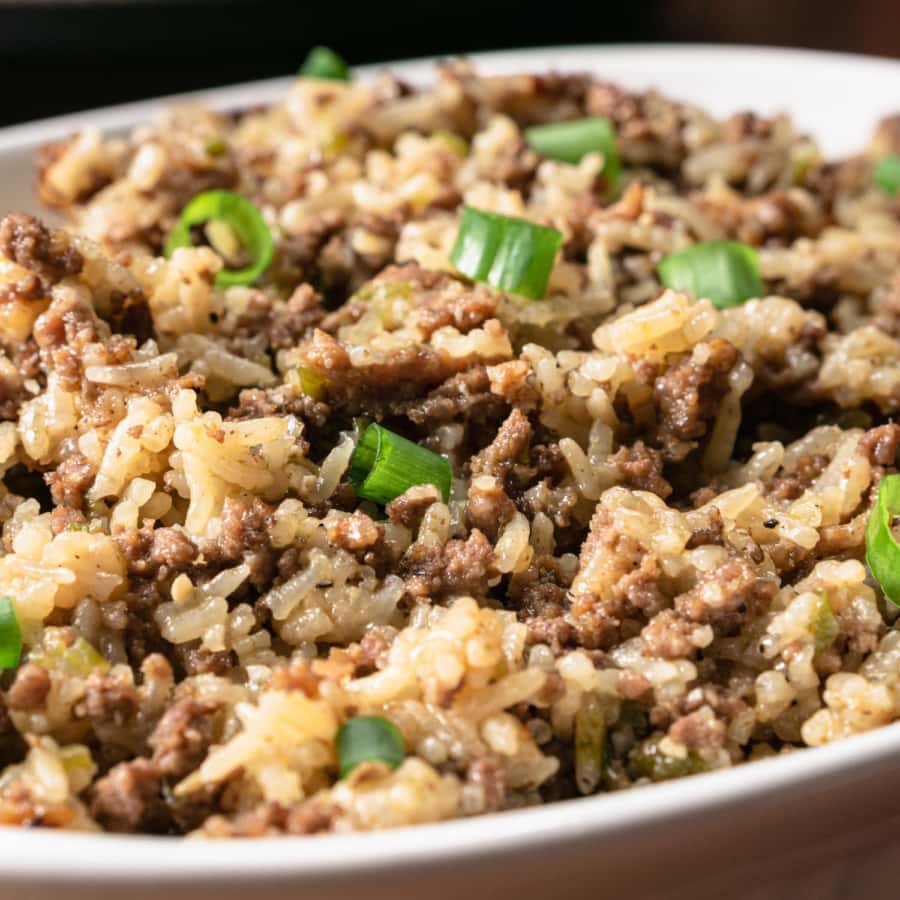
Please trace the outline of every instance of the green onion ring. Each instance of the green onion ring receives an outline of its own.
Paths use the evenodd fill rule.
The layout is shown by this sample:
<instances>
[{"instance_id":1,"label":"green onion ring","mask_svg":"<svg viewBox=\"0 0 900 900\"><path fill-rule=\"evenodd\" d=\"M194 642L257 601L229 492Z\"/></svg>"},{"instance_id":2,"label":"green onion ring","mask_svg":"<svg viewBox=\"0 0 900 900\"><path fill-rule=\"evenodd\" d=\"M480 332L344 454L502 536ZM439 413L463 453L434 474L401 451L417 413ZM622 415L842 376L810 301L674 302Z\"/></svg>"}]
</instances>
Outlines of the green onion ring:
<instances>
[{"instance_id":1,"label":"green onion ring","mask_svg":"<svg viewBox=\"0 0 900 900\"><path fill-rule=\"evenodd\" d=\"M450 254L450 260L461 274L476 281L485 282L500 290L532 299L544 297L556 254L562 242L562 235L557 230L516 218L465 207L462 216L456 240Z\"/></svg>"},{"instance_id":2,"label":"green onion ring","mask_svg":"<svg viewBox=\"0 0 900 900\"><path fill-rule=\"evenodd\" d=\"M402 734L394 724L383 718L375 716L361 716L350 719L341 726L336 737L336 747L340 778L345 778L360 764L368 762L381 762L393 769L400 765L405 757L405 744Z\"/></svg>"},{"instance_id":3,"label":"green onion ring","mask_svg":"<svg viewBox=\"0 0 900 900\"><path fill-rule=\"evenodd\" d=\"M900 473L883 477L879 485L877 499L868 519L866 531L866 561L872 574L879 584L886 598L896 606L900 606L900 546L895 539L891 528L894 517L900 514Z\"/></svg>"},{"instance_id":4,"label":"green onion ring","mask_svg":"<svg viewBox=\"0 0 900 900\"><path fill-rule=\"evenodd\" d=\"M730 241L709 241L696 244L680 252L667 256L658 264L657 269L662 284L675 290L693 293L697 299L708 299L719 309L737 306L749 299L765 296L765 289L760 274L758 255L754 248L746 244Z\"/></svg>"},{"instance_id":5,"label":"green onion ring","mask_svg":"<svg viewBox=\"0 0 900 900\"><path fill-rule=\"evenodd\" d=\"M349 66L341 57L329 48L322 46L318 46L312 49L297 74L302 77L345 81L349 80Z\"/></svg>"},{"instance_id":6,"label":"green onion ring","mask_svg":"<svg viewBox=\"0 0 900 900\"><path fill-rule=\"evenodd\" d=\"M17 667L20 660L23 643L21 630L12 599L7 596L0 598L0 669L11 669Z\"/></svg>"},{"instance_id":7,"label":"green onion ring","mask_svg":"<svg viewBox=\"0 0 900 900\"><path fill-rule=\"evenodd\" d=\"M873 179L876 185L886 194L890 197L897 195L900 190L900 154L890 154L881 158L876 164L873 171Z\"/></svg>"},{"instance_id":8,"label":"green onion ring","mask_svg":"<svg viewBox=\"0 0 900 900\"><path fill-rule=\"evenodd\" d=\"M365 429L351 457L348 478L358 497L383 505L400 496L413 486L423 484L435 484L445 501L449 500L452 478L449 462L443 457L404 438L376 423L372 423Z\"/></svg>"},{"instance_id":9,"label":"green onion ring","mask_svg":"<svg viewBox=\"0 0 900 900\"><path fill-rule=\"evenodd\" d=\"M211 220L221 220L233 229L245 250L253 261L249 266L238 270L221 269L216 277L216 285L220 287L251 284L269 267L274 251L274 244L270 231L258 209L248 200L240 195L229 191L216 190L199 194L187 204L165 245L165 256L170 257L177 248L192 246L191 231L192 226L202 225Z\"/></svg>"},{"instance_id":10,"label":"green onion ring","mask_svg":"<svg viewBox=\"0 0 900 900\"><path fill-rule=\"evenodd\" d=\"M603 117L590 117L577 120L534 126L525 130L525 138L533 150L541 156L573 164L579 163L587 153L600 152L604 158L602 173L606 180L610 192L614 192L618 185L620 174L620 163L617 150L615 129L610 119Z\"/></svg>"}]
</instances>

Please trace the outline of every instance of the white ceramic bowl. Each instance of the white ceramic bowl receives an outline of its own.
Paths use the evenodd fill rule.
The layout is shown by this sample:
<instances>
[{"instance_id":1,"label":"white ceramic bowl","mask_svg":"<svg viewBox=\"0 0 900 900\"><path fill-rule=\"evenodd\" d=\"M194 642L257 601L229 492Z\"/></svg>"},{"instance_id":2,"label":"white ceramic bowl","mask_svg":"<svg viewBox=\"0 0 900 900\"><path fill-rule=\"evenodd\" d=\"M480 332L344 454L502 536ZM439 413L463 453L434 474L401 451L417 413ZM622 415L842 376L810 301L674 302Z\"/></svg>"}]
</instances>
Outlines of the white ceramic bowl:
<instances>
[{"instance_id":1,"label":"white ceramic bowl","mask_svg":"<svg viewBox=\"0 0 900 900\"><path fill-rule=\"evenodd\" d=\"M230 842L179 841L165 838L100 836L0 829L0 900L235 900L257 894L267 900L344 900L363 896L368 900L487 900L501 897L528 900L551 897L638 900L646 898L745 898L749 900L895 899L900 893L900 732L899 724L830 746L653 787L451 823L365 835ZM900 110L900 62L844 55L757 48L686 46L633 46L534 50L474 56L481 72L492 73L546 69L591 70L630 87L657 86L673 96L698 102L718 115L748 108L768 113L786 110L833 155L860 149L879 116ZM88 124L107 129L122 129L152 116L174 97L40 122L0 131L0 210L37 210L32 194L34 153L39 145ZM287 81L275 80L189 95L220 108L234 108L278 99ZM393 64L392 69L417 82L431 76L431 62Z\"/></svg>"}]
</instances>

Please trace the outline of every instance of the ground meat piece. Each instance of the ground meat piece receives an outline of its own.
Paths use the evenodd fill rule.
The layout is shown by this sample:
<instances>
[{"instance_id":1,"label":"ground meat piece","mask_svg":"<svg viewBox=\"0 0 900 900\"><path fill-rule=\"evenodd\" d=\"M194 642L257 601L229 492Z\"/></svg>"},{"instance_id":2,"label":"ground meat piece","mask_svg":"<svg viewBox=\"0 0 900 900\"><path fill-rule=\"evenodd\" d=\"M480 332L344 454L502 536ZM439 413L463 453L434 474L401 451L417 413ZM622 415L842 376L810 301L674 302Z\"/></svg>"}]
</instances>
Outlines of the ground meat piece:
<instances>
[{"instance_id":1,"label":"ground meat piece","mask_svg":"<svg viewBox=\"0 0 900 900\"><path fill-rule=\"evenodd\" d=\"M440 492L436 486L429 484L411 486L401 495L388 503L385 508L385 512L392 523L401 525L413 529L417 528L427 510L433 503L438 502L441 498Z\"/></svg>"},{"instance_id":2,"label":"ground meat piece","mask_svg":"<svg viewBox=\"0 0 900 900\"><path fill-rule=\"evenodd\" d=\"M464 422L472 432L485 433L492 432L507 408L504 400L493 392L486 366L477 365L448 379L421 399L400 406L397 411L404 415L417 425L426 426L430 432L439 424L456 420Z\"/></svg>"},{"instance_id":3,"label":"ground meat piece","mask_svg":"<svg viewBox=\"0 0 900 900\"><path fill-rule=\"evenodd\" d=\"M799 238L805 236L814 237L825 224L824 216L799 205L787 192L778 190L746 201L743 206L739 223L732 235L739 241L759 246L776 242L788 244Z\"/></svg>"},{"instance_id":4,"label":"ground meat piece","mask_svg":"<svg viewBox=\"0 0 900 900\"><path fill-rule=\"evenodd\" d=\"M769 479L765 479L763 483L763 488L765 496L769 499L777 503L794 500L800 497L805 492L806 488L800 480L795 478L776 476Z\"/></svg>"},{"instance_id":5,"label":"ground meat piece","mask_svg":"<svg viewBox=\"0 0 900 900\"><path fill-rule=\"evenodd\" d=\"M313 282L319 284L327 297L344 298L355 291L393 260L395 244L404 221L402 211L396 210L384 214L364 212L355 216L351 226L332 235L321 248L316 263L318 278ZM364 243L367 249L361 250L360 234L375 239Z\"/></svg>"},{"instance_id":6,"label":"ground meat piece","mask_svg":"<svg viewBox=\"0 0 900 900\"><path fill-rule=\"evenodd\" d=\"M587 111L589 115L610 117L615 125L620 155L625 161L634 165L652 165L667 169L675 169L683 160L687 152L682 132L686 117L680 105L664 98L654 91L631 93L611 83L598 82L591 85L587 97Z\"/></svg>"},{"instance_id":7,"label":"ground meat piece","mask_svg":"<svg viewBox=\"0 0 900 900\"><path fill-rule=\"evenodd\" d=\"M225 502L221 518L221 531L216 539L205 541L200 548L209 563L220 564L246 562L251 568L250 581L259 588L266 584L270 576L274 557L268 538L268 521L273 508L256 496L251 500L228 498Z\"/></svg>"},{"instance_id":8,"label":"ground meat piece","mask_svg":"<svg viewBox=\"0 0 900 900\"><path fill-rule=\"evenodd\" d=\"M456 357L425 344L416 344L403 347L369 363L353 366L348 349L322 330L316 330L311 339L303 344L301 362L327 377L326 403L350 415L364 414L377 417L388 414L406 415L415 422L429 421L433 416L430 410L417 417L410 402L420 398L453 376L479 362L487 364L502 361L498 359L480 359L469 357ZM503 331L498 322L492 320L485 325L485 330Z\"/></svg>"},{"instance_id":9,"label":"ground meat piece","mask_svg":"<svg viewBox=\"0 0 900 900\"><path fill-rule=\"evenodd\" d=\"M739 352L729 341L717 338L710 341L708 358L702 363L693 362L693 356L682 359L657 378L654 384L654 400L658 421L658 438L664 458L677 461L685 455L685 448L689 450L695 440L706 434L708 421L716 416L721 401L729 390L728 375L739 359Z\"/></svg>"},{"instance_id":10,"label":"ground meat piece","mask_svg":"<svg viewBox=\"0 0 900 900\"><path fill-rule=\"evenodd\" d=\"M333 546L351 553L362 563L373 567L378 572L383 574L387 563L391 562L395 555L391 545L385 541L385 527L362 512L356 511L349 516L329 519L326 523L326 531L329 541Z\"/></svg>"},{"instance_id":11,"label":"ground meat piece","mask_svg":"<svg viewBox=\"0 0 900 900\"><path fill-rule=\"evenodd\" d=\"M288 384L269 389L246 389L239 393L239 406L229 409L229 418L234 419L256 418L275 415L295 415L316 429L325 429L331 410L329 405L301 392L294 386Z\"/></svg>"},{"instance_id":12,"label":"ground meat piece","mask_svg":"<svg viewBox=\"0 0 900 900\"><path fill-rule=\"evenodd\" d=\"M320 252L332 236L341 230L346 224L346 214L336 209L326 209L317 214L304 218L301 232L283 237L278 243L270 271L271 276L280 284L293 286L302 282L317 283L319 276L318 260Z\"/></svg>"},{"instance_id":13,"label":"ground meat piece","mask_svg":"<svg viewBox=\"0 0 900 900\"><path fill-rule=\"evenodd\" d=\"M70 529L81 528L86 528L86 516L79 510L64 506L57 506L52 510L51 517L51 528L55 536Z\"/></svg>"},{"instance_id":14,"label":"ground meat piece","mask_svg":"<svg viewBox=\"0 0 900 900\"><path fill-rule=\"evenodd\" d=\"M766 497L776 502L790 501L799 498L825 468L829 462L829 458L821 454L808 454L801 458L790 475L778 476L762 480L763 490Z\"/></svg>"},{"instance_id":15,"label":"ground meat piece","mask_svg":"<svg viewBox=\"0 0 900 900\"><path fill-rule=\"evenodd\" d=\"M669 737L691 749L700 749L719 748L725 745L726 733L726 724L717 718L710 707L704 706L697 710L679 718L670 727L668 733Z\"/></svg>"},{"instance_id":16,"label":"ground meat piece","mask_svg":"<svg viewBox=\"0 0 900 900\"><path fill-rule=\"evenodd\" d=\"M897 450L900 445L900 425L891 423L868 430L860 439L858 447L860 453L873 465L891 467L896 464Z\"/></svg>"},{"instance_id":17,"label":"ground meat piece","mask_svg":"<svg viewBox=\"0 0 900 900\"><path fill-rule=\"evenodd\" d=\"M666 659L677 659L689 656L697 648L690 638L697 625L685 619L672 609L666 609L657 614L642 630L640 636L646 655Z\"/></svg>"},{"instance_id":18,"label":"ground meat piece","mask_svg":"<svg viewBox=\"0 0 900 900\"><path fill-rule=\"evenodd\" d=\"M695 586L675 599L675 608L679 614L695 623L718 623L743 608L750 608L757 613L761 609L765 609L777 593L778 585L773 579L760 577L746 559L734 558L728 560L700 579Z\"/></svg>"},{"instance_id":19,"label":"ground meat piece","mask_svg":"<svg viewBox=\"0 0 900 900\"><path fill-rule=\"evenodd\" d=\"M472 531L467 540L451 540L441 546L428 546L414 545L401 561L400 570L405 579L408 593L414 598L437 598L457 594L467 594L477 597L485 595L492 575L493 548L485 536L477 529Z\"/></svg>"},{"instance_id":20,"label":"ground meat piece","mask_svg":"<svg viewBox=\"0 0 900 900\"><path fill-rule=\"evenodd\" d=\"M783 190L775 190L760 196L742 199L735 197L711 197L706 193L699 193L691 196L690 201L708 216L718 222L727 235L735 239L755 246L772 245L786 245L803 236L815 237L825 225L827 220L819 204L812 198L805 204L798 203L791 194Z\"/></svg>"},{"instance_id":21,"label":"ground meat piece","mask_svg":"<svg viewBox=\"0 0 900 900\"><path fill-rule=\"evenodd\" d=\"M507 592L507 603L517 611L520 619L530 624L535 618L552 619L560 616L568 609L567 598L568 579L564 575L560 561L554 557L545 555L533 559L525 571L514 575L510 580Z\"/></svg>"},{"instance_id":22,"label":"ground meat piece","mask_svg":"<svg viewBox=\"0 0 900 900\"><path fill-rule=\"evenodd\" d=\"M156 764L144 757L118 764L89 788L89 806L91 815L108 831L128 833L138 831L158 832L165 830L169 815L160 795L161 777Z\"/></svg>"},{"instance_id":23,"label":"ground meat piece","mask_svg":"<svg viewBox=\"0 0 900 900\"><path fill-rule=\"evenodd\" d=\"M469 764L466 773L466 784L480 789L483 799L482 812L495 812L504 809L506 805L505 790L506 779L505 770L494 758L485 756L474 760Z\"/></svg>"},{"instance_id":24,"label":"ground meat piece","mask_svg":"<svg viewBox=\"0 0 900 900\"><path fill-rule=\"evenodd\" d=\"M861 558L864 552L865 542L865 528L869 515L869 509L846 523L825 526L820 528L819 540L815 548L815 558Z\"/></svg>"},{"instance_id":25,"label":"ground meat piece","mask_svg":"<svg viewBox=\"0 0 900 900\"><path fill-rule=\"evenodd\" d=\"M0 221L0 254L13 262L36 273L48 288L66 277L79 274L84 266L83 256L71 245L71 239L63 232L49 230L34 217L23 213L10 213Z\"/></svg>"},{"instance_id":26,"label":"ground meat piece","mask_svg":"<svg viewBox=\"0 0 900 900\"><path fill-rule=\"evenodd\" d=\"M84 495L92 485L96 474L96 467L83 455L77 451L73 451L62 460L55 470L46 474L45 479L50 489L54 503L76 509L81 509L84 502Z\"/></svg>"},{"instance_id":27,"label":"ground meat piece","mask_svg":"<svg viewBox=\"0 0 900 900\"><path fill-rule=\"evenodd\" d=\"M4 359L2 361L3 367L0 371L0 420L17 420L21 404L31 398L32 394L26 387L22 375L17 371ZM0 297L0 303L2 303L2 297Z\"/></svg>"},{"instance_id":28,"label":"ground meat piece","mask_svg":"<svg viewBox=\"0 0 900 900\"><path fill-rule=\"evenodd\" d=\"M38 317L31 332L40 351L41 363L46 372L54 371L59 377L63 388L73 393L84 387L96 392L96 386L82 384L82 360L86 346L100 342L107 363L113 364L126 361L135 345L135 339L111 334L109 326L98 318L94 309L86 298L75 292L66 292L54 300L48 309Z\"/></svg>"},{"instance_id":29,"label":"ground meat piece","mask_svg":"<svg viewBox=\"0 0 900 900\"><path fill-rule=\"evenodd\" d=\"M171 600L163 582L132 576L127 604L115 611L114 615L116 627L122 630L126 648L132 666L136 668L152 653L168 653L172 651L172 646L161 637L154 616L155 611L159 604ZM108 601L103 607L104 611L111 605ZM124 625L119 621L124 615Z\"/></svg>"},{"instance_id":30,"label":"ground meat piece","mask_svg":"<svg viewBox=\"0 0 900 900\"><path fill-rule=\"evenodd\" d=\"M318 671L314 672L308 661L301 659L295 659L287 666L275 670L266 686L271 690L290 692L297 691L304 693L307 697L314 698L318 696L320 679Z\"/></svg>"},{"instance_id":31,"label":"ground meat piece","mask_svg":"<svg viewBox=\"0 0 900 900\"><path fill-rule=\"evenodd\" d=\"M213 700L186 697L173 703L166 711L148 739L148 743L153 752L152 759L161 775L174 780L183 778L200 765L214 739L217 725L215 716L221 708L221 703Z\"/></svg>"},{"instance_id":32,"label":"ground meat piece","mask_svg":"<svg viewBox=\"0 0 900 900\"><path fill-rule=\"evenodd\" d=\"M372 628L366 633L358 644L352 645L349 651L355 664L354 677L362 677L379 669L385 660L390 647L390 642L383 632L377 628Z\"/></svg>"},{"instance_id":33,"label":"ground meat piece","mask_svg":"<svg viewBox=\"0 0 900 900\"><path fill-rule=\"evenodd\" d=\"M211 651L201 647L182 644L174 647L174 657L180 664L187 676L209 674L227 677L236 663L236 658L234 652L230 650Z\"/></svg>"},{"instance_id":34,"label":"ground meat piece","mask_svg":"<svg viewBox=\"0 0 900 900\"><path fill-rule=\"evenodd\" d=\"M451 325L464 334L476 328L482 326L487 320L495 316L497 309L497 297L485 288L476 287L461 293L457 290L446 292L449 296L439 296L421 306L417 312L416 324L425 339L429 339L435 330ZM454 286L458 286L460 282L453 282Z\"/></svg>"},{"instance_id":35,"label":"ground meat piece","mask_svg":"<svg viewBox=\"0 0 900 900\"><path fill-rule=\"evenodd\" d=\"M33 272L26 270L22 270L22 274L18 277L0 284L0 303L17 302L25 302L43 299L44 295L44 288L40 278Z\"/></svg>"},{"instance_id":36,"label":"ground meat piece","mask_svg":"<svg viewBox=\"0 0 900 900\"><path fill-rule=\"evenodd\" d=\"M330 543L338 547L354 553L369 550L384 537L384 527L362 512L357 511L348 516L330 519L326 524L326 532Z\"/></svg>"},{"instance_id":37,"label":"ground meat piece","mask_svg":"<svg viewBox=\"0 0 900 900\"><path fill-rule=\"evenodd\" d=\"M49 672L42 666L28 662L18 668L13 683L5 695L5 703L9 709L17 711L29 711L38 709L42 706L51 687L51 680Z\"/></svg>"},{"instance_id":38,"label":"ground meat piece","mask_svg":"<svg viewBox=\"0 0 900 900\"><path fill-rule=\"evenodd\" d=\"M479 176L486 180L501 184L514 189L523 190L532 182L541 159L521 137L515 140L503 142L491 156L479 164Z\"/></svg>"},{"instance_id":39,"label":"ground meat piece","mask_svg":"<svg viewBox=\"0 0 900 900\"><path fill-rule=\"evenodd\" d=\"M582 545L579 560L579 567L571 588L571 612L575 621L581 620L581 626L587 626L593 619L605 634L609 626L617 626L622 618L639 612L649 617L656 614L666 604L658 586L660 575L659 565L655 557L646 553L636 539L619 531L612 513L600 504L593 515L588 535Z\"/></svg>"},{"instance_id":40,"label":"ground meat piece","mask_svg":"<svg viewBox=\"0 0 900 900\"><path fill-rule=\"evenodd\" d=\"M662 476L663 465L660 452L648 447L641 441L637 441L631 446L622 446L614 455L609 458L608 463L617 467L621 473L623 483L636 489L653 492L664 499L672 493L672 487Z\"/></svg>"},{"instance_id":41,"label":"ground meat piece","mask_svg":"<svg viewBox=\"0 0 900 900\"><path fill-rule=\"evenodd\" d=\"M527 644L547 644L556 655L560 654L565 646L569 644L576 636L577 630L573 625L562 616L546 617L539 616L528 620L527 625L528 629Z\"/></svg>"},{"instance_id":42,"label":"ground meat piece","mask_svg":"<svg viewBox=\"0 0 900 900\"><path fill-rule=\"evenodd\" d=\"M180 528L144 526L136 529L128 529L113 535L125 559L129 573L152 578L165 578L171 573L185 570L197 558L198 550L194 543Z\"/></svg>"},{"instance_id":43,"label":"ground meat piece","mask_svg":"<svg viewBox=\"0 0 900 900\"><path fill-rule=\"evenodd\" d=\"M476 528L483 532L491 541L495 541L501 529L512 517L516 510L515 505L495 478L487 475L473 478L469 485L466 508L466 519L470 528Z\"/></svg>"},{"instance_id":44,"label":"ground meat piece","mask_svg":"<svg viewBox=\"0 0 900 900\"><path fill-rule=\"evenodd\" d=\"M292 348L314 328L319 325L325 314L320 297L309 284L304 283L298 286L285 304L272 310L269 328L269 343L273 350Z\"/></svg>"},{"instance_id":45,"label":"ground meat piece","mask_svg":"<svg viewBox=\"0 0 900 900\"><path fill-rule=\"evenodd\" d=\"M138 710L140 702L139 694L128 672L123 674L121 670L103 671L96 668L87 679L85 685L85 696L75 709L77 716L88 719L98 726L110 724L120 727L132 720Z\"/></svg>"},{"instance_id":46,"label":"ground meat piece","mask_svg":"<svg viewBox=\"0 0 900 900\"><path fill-rule=\"evenodd\" d=\"M518 409L513 409L509 416L503 423L491 443L469 462L472 475L489 475L495 477L502 483L515 464L527 453L533 432L532 427L527 417Z\"/></svg>"}]
</instances>

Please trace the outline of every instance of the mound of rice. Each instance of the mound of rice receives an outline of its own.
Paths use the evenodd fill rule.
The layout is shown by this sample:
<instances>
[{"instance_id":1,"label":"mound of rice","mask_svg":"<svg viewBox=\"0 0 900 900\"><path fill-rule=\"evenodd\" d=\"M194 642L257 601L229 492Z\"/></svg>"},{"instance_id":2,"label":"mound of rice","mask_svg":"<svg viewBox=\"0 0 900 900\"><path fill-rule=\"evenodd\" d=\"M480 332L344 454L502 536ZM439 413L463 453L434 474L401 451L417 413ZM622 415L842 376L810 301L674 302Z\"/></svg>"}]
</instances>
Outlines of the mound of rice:
<instances>
[{"instance_id":1,"label":"mound of rice","mask_svg":"<svg viewBox=\"0 0 900 900\"><path fill-rule=\"evenodd\" d=\"M872 188L872 159L900 148L900 117L885 121L858 157L829 163L788 120L743 113L722 121L653 92L634 94L584 75L483 77L459 62L440 68L435 86L415 90L387 74L372 82L295 81L280 104L234 116L180 108L122 138L86 131L43 152L39 197L67 217L66 231L11 213L0 224L0 596L11 597L26 642L19 668L3 673L0 713L0 824L215 836L340 832L429 822L610 791L726 767L860 733L900 718L900 640L896 612L864 566L864 529L881 477L898 469L900 390L900 202ZM463 203L553 226L564 234L545 300L526 302L456 276L448 259ZM260 209L275 239L275 260L255 286L215 287L222 259L208 246L160 252L181 210L195 194L218 187L242 193ZM449 459L454 479L448 503L431 486L416 486L382 510L356 497L346 478L362 418L377 421ZM654 270L663 255L716 238L757 246L767 295L726 310L662 288ZM608 200L599 153L575 165L537 158L522 136L529 124L602 115L615 122L624 177L617 198ZM407 755L396 769L373 761L340 779L334 740L342 724L359 714L384 717L401 731ZM321 389L303 388L311 370Z\"/></svg>"}]
</instances>

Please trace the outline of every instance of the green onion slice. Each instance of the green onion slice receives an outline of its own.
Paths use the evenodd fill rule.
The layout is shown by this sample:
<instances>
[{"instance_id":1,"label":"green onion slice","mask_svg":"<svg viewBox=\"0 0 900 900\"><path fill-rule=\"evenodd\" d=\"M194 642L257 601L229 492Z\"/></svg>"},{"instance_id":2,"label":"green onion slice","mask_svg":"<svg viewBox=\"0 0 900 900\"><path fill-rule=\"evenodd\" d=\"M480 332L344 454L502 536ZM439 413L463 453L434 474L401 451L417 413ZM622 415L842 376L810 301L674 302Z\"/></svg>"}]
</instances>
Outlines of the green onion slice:
<instances>
[{"instance_id":1,"label":"green onion slice","mask_svg":"<svg viewBox=\"0 0 900 900\"><path fill-rule=\"evenodd\" d=\"M880 482L876 503L869 517L866 530L866 561L873 575L878 582L887 599L895 605L900 607L900 547L893 535L891 527L895 516L900 515L900 473L884 477Z\"/></svg>"},{"instance_id":2,"label":"green onion slice","mask_svg":"<svg viewBox=\"0 0 900 900\"><path fill-rule=\"evenodd\" d=\"M893 197L900 191L900 154L890 154L880 159L874 167L873 176L876 185L887 195Z\"/></svg>"},{"instance_id":3,"label":"green onion slice","mask_svg":"<svg viewBox=\"0 0 900 900\"><path fill-rule=\"evenodd\" d=\"M301 391L306 395L317 401L321 401L325 396L330 380L328 376L311 367L301 365L298 368L298 373Z\"/></svg>"},{"instance_id":4,"label":"green onion slice","mask_svg":"<svg viewBox=\"0 0 900 900\"><path fill-rule=\"evenodd\" d=\"M412 486L423 484L433 484L439 489L445 502L449 499L451 484L451 470L449 462L445 458L402 437L373 422L364 431L355 449L350 462L348 477L358 497L380 504L385 504L401 495Z\"/></svg>"},{"instance_id":5,"label":"green onion slice","mask_svg":"<svg viewBox=\"0 0 900 900\"><path fill-rule=\"evenodd\" d=\"M349 66L341 57L329 48L322 46L317 46L310 52L298 73L302 77L345 81L349 80Z\"/></svg>"},{"instance_id":6,"label":"green onion slice","mask_svg":"<svg viewBox=\"0 0 900 900\"><path fill-rule=\"evenodd\" d=\"M749 299L764 296L765 289L760 274L758 255L754 248L742 243L727 241L709 241L696 244L683 251L665 257L656 267L661 281L667 287L681 291L692 292L697 299L707 298L719 309L737 306Z\"/></svg>"},{"instance_id":7,"label":"green onion slice","mask_svg":"<svg viewBox=\"0 0 900 900\"><path fill-rule=\"evenodd\" d=\"M589 117L577 120L534 126L525 130L525 138L533 150L541 156L573 164L579 163L587 153L598 152L603 154L604 162L602 172L612 192L617 188L620 172L620 163L616 146L616 132L612 123L607 117Z\"/></svg>"},{"instance_id":8,"label":"green onion slice","mask_svg":"<svg viewBox=\"0 0 900 900\"><path fill-rule=\"evenodd\" d=\"M449 258L460 273L474 280L485 282L498 289L533 299L544 297L556 254L562 242L562 235L555 229L534 224L525 220L465 207L456 240Z\"/></svg>"},{"instance_id":9,"label":"green onion slice","mask_svg":"<svg viewBox=\"0 0 900 900\"><path fill-rule=\"evenodd\" d=\"M359 765L366 762L381 762L393 769L400 765L405 756L405 744L402 734L394 724L383 718L375 716L360 716L349 720L342 725L337 734L336 745L340 777L345 778Z\"/></svg>"},{"instance_id":10,"label":"green onion slice","mask_svg":"<svg viewBox=\"0 0 900 900\"><path fill-rule=\"evenodd\" d=\"M10 597L0 597L0 669L10 669L18 666L23 645L22 634L13 603Z\"/></svg>"},{"instance_id":11,"label":"green onion slice","mask_svg":"<svg viewBox=\"0 0 900 900\"><path fill-rule=\"evenodd\" d=\"M252 261L250 265L240 269L223 269L216 275L216 284L221 287L250 284L268 268L274 252L274 246L271 234L258 209L247 199L230 191L216 190L199 194L188 203L165 245L165 255L169 258L178 247L192 247L191 228L212 222L223 223L231 229Z\"/></svg>"}]
</instances>

